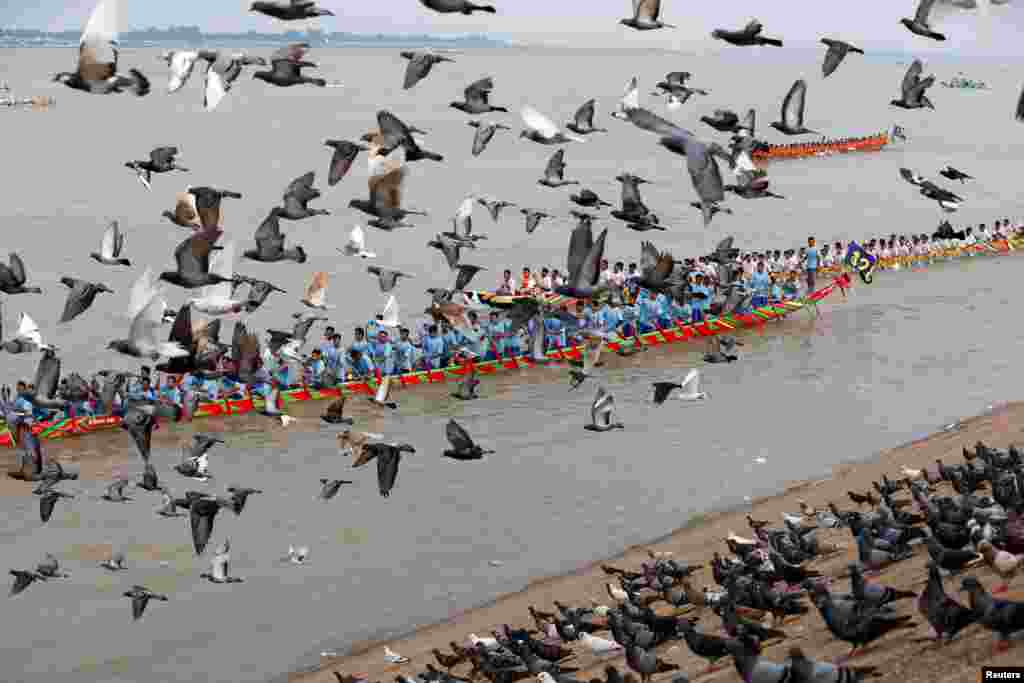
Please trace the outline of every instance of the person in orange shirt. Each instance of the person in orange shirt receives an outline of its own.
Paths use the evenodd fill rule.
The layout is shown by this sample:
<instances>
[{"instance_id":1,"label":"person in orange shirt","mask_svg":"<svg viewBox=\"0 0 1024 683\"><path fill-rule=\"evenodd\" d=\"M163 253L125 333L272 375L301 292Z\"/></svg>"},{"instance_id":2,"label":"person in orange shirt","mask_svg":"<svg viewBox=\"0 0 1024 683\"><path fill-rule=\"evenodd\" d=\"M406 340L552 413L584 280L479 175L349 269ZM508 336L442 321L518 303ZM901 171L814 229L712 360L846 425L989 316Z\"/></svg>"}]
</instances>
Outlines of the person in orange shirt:
<instances>
[{"instance_id":1,"label":"person in orange shirt","mask_svg":"<svg viewBox=\"0 0 1024 683\"><path fill-rule=\"evenodd\" d=\"M525 294L531 292L536 286L536 281L531 274L528 267L524 267L522 271L517 292L519 294Z\"/></svg>"}]
</instances>

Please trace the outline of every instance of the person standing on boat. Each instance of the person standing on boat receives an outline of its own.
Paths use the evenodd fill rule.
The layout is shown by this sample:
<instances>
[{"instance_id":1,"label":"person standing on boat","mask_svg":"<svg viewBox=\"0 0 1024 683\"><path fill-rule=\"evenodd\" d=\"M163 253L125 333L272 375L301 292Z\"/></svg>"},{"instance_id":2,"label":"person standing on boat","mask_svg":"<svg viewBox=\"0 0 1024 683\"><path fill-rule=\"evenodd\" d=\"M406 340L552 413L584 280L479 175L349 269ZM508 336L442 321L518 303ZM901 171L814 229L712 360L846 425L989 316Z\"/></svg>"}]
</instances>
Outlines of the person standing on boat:
<instances>
[{"instance_id":1,"label":"person standing on boat","mask_svg":"<svg viewBox=\"0 0 1024 683\"><path fill-rule=\"evenodd\" d=\"M759 308L765 306L768 302L770 293L771 283L769 275L765 268L765 261L762 260L757 263L756 269L751 277L751 287L754 293L751 305L755 308Z\"/></svg>"},{"instance_id":2,"label":"person standing on boat","mask_svg":"<svg viewBox=\"0 0 1024 683\"><path fill-rule=\"evenodd\" d=\"M691 286L691 291L698 295L692 305L692 322L696 323L701 322L705 319L707 309L710 305L712 294L711 290L705 283L705 275L698 274L695 278L695 284Z\"/></svg>"},{"instance_id":3,"label":"person standing on boat","mask_svg":"<svg viewBox=\"0 0 1024 683\"><path fill-rule=\"evenodd\" d=\"M512 295L515 291L515 284L513 280L511 271L506 269L503 273L501 281L500 281L495 293L498 295Z\"/></svg>"},{"instance_id":4,"label":"person standing on boat","mask_svg":"<svg viewBox=\"0 0 1024 683\"><path fill-rule=\"evenodd\" d=\"M809 236L807 240L807 246L804 255L804 267L808 293L814 292L816 283L816 275L819 265L819 252L816 246L816 241L813 236Z\"/></svg>"}]
</instances>

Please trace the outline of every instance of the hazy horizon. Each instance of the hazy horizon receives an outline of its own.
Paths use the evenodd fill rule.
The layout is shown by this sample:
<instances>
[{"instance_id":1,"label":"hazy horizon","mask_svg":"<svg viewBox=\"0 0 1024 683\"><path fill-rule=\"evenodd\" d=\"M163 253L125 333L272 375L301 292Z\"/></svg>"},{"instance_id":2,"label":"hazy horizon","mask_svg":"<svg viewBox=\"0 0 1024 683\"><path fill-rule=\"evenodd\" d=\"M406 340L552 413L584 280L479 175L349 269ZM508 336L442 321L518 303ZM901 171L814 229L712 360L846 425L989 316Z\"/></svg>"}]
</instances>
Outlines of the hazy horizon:
<instances>
[{"instance_id":1,"label":"hazy horizon","mask_svg":"<svg viewBox=\"0 0 1024 683\"><path fill-rule=\"evenodd\" d=\"M863 2L822 5L784 1L768 8L732 0L724 0L702 8L700 18L692 17L690 7L674 0L663 2L662 20L679 28L648 32L631 31L617 23L629 13L630 4L624 0L594 0L584 5L567 2L556 5L529 0L512 3L494 0L498 14L442 15L431 12L414 0L380 0L374 3L353 5L321 0L320 6L337 12L336 17L284 23L250 12L248 0L239 0L233 13L197 0L182 0L173 4L132 4L121 0L123 25L139 30L177 25L197 25L206 33L284 32L316 26L328 32L371 34L485 34L506 41L585 47L648 47L705 53L739 51L709 37L715 27L739 27L756 15L765 25L765 35L780 37L793 47L810 47L824 36L839 37L869 50L921 54L945 54L953 56L1020 56L1024 47L1017 38L1024 16L1013 4L968 11L946 7L934 13L933 26L947 34L949 40L941 43L914 36L899 24L900 17L912 16L917 0L867 0ZM81 29L97 0L42 0L30 3L19 0L0 8L0 26L55 31Z\"/></svg>"}]
</instances>

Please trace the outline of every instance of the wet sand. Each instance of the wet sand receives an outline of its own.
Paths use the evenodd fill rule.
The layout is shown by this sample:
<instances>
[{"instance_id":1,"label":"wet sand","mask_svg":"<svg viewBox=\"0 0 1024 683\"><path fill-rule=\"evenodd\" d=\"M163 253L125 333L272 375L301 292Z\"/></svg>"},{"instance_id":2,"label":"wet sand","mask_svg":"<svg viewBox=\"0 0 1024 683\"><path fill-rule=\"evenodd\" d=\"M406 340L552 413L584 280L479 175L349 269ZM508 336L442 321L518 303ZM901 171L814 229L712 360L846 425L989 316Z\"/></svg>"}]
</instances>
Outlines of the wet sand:
<instances>
[{"instance_id":1,"label":"wet sand","mask_svg":"<svg viewBox=\"0 0 1024 683\"><path fill-rule=\"evenodd\" d=\"M291 683L330 683L336 680L334 674L365 674L372 681L392 681L396 675L412 675L433 662L432 647L449 653L448 641L463 642L470 632L489 637L492 628L504 623L533 628L527 606L552 611L554 598L573 606L611 603L604 586L609 581L599 564L635 569L648 558L647 551L672 552L673 557L691 564L709 562L713 551L727 553L723 539L731 531L745 537L752 536L745 515L781 526L780 512L798 514L800 499L819 509L831 501L843 510L855 507L847 496L847 490L865 491L884 473L891 477L901 476L901 466L918 469L940 458L950 464L962 461L961 449L980 440L991 446L1005 447L1024 436L1024 401L994 407L987 414L961 421L953 428L884 452L869 462L834 467L831 478L791 483L779 495L758 499L739 510L690 518L682 527L660 541L628 548L621 554L564 576L537 578L519 592L502 595L487 605L458 614L441 623L419 629L408 636L387 642L353 643L351 656L325 659L320 670L294 673L286 679ZM928 635L928 625L916 611L916 598L896 604L900 613L916 615L917 629L885 636L849 663L853 666L877 666L881 681L972 681L982 665L1018 665L1024 657L1024 644L995 655L992 634L977 623L964 631L956 641L942 646L914 641ZM772 661L784 661L790 647L799 645L810 658L833 659L846 654L850 647L832 637L813 605L808 614L783 626L789 638L765 648L763 656ZM928 553L924 546L915 546L915 557L886 570L873 581L919 592L925 584ZM831 577L843 577L848 563L856 558L856 545L847 529L818 532L822 539L843 544L846 550L808 565ZM659 656L673 663L694 680L705 670L706 662L692 654L683 641L660 646ZM576 659L569 664L581 668L574 676L583 681L603 676L602 669L610 663L626 671L624 657L597 658L576 644ZM706 681L735 680L737 674L730 660L718 671L700 677ZM383 659L384 644L412 660L400 667L386 665ZM698 629L717 633L721 620L709 610L705 610ZM970 571L989 589L999 581L989 569L982 567ZM710 569L702 569L691 579L695 587L714 585ZM946 592L966 604L967 596L959 593L959 578L946 578ZM1010 599L1024 599L1024 577L1010 582ZM848 591L847 579L839 579L832 590ZM453 669L455 675L466 675L468 663ZM945 482L936 489L940 495L952 490ZM670 680L674 672L657 675L653 680ZM856 438L857 426L851 424L851 434L835 438ZM658 613L665 613L665 603L658 603Z\"/></svg>"}]
</instances>

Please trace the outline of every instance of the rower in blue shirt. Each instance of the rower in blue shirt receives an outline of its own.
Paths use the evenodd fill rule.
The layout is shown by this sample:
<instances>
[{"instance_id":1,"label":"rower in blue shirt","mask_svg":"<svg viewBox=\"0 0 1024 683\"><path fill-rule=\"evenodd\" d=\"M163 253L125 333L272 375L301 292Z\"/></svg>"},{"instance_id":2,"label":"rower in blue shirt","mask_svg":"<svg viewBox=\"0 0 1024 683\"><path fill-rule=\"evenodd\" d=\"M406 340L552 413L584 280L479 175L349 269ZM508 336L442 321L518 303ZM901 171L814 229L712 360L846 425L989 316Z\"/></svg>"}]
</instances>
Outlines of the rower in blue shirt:
<instances>
[{"instance_id":1,"label":"rower in blue shirt","mask_svg":"<svg viewBox=\"0 0 1024 683\"><path fill-rule=\"evenodd\" d=\"M700 322L704 320L711 300L711 290L704 284L705 279L702 275L697 275L696 280L696 284L691 287L691 291L703 297L696 297L691 305L693 310L692 319L694 323Z\"/></svg>"},{"instance_id":2,"label":"rower in blue shirt","mask_svg":"<svg viewBox=\"0 0 1024 683\"><path fill-rule=\"evenodd\" d=\"M410 336L410 330L404 327L400 329L400 339L394 346L394 369L396 374L412 372L415 365L416 357L416 348L411 341Z\"/></svg>"},{"instance_id":3,"label":"rower in blue shirt","mask_svg":"<svg viewBox=\"0 0 1024 683\"><path fill-rule=\"evenodd\" d=\"M508 347L508 335L512 324L506 319L500 318L497 311L492 311L490 315L491 345L488 356L495 359L506 355Z\"/></svg>"},{"instance_id":4,"label":"rower in blue shirt","mask_svg":"<svg viewBox=\"0 0 1024 683\"><path fill-rule=\"evenodd\" d=\"M657 294L653 302L654 312L654 316L657 320L658 324L661 328L668 328L673 326L672 319L671 299L664 293L662 292Z\"/></svg>"},{"instance_id":5,"label":"rower in blue shirt","mask_svg":"<svg viewBox=\"0 0 1024 683\"><path fill-rule=\"evenodd\" d=\"M442 322L442 332L441 336L444 343L444 348L442 362L442 367L446 367L452 363L452 359L458 348L462 346L463 342L463 338L460 332L452 327L446 322Z\"/></svg>"},{"instance_id":6,"label":"rower in blue shirt","mask_svg":"<svg viewBox=\"0 0 1024 683\"><path fill-rule=\"evenodd\" d=\"M752 298L751 306L755 308L763 307L768 303L771 287L771 283L769 275L765 269L765 265L763 261L759 261L756 270L751 276L751 286L754 294Z\"/></svg>"},{"instance_id":7,"label":"rower in blue shirt","mask_svg":"<svg viewBox=\"0 0 1024 683\"><path fill-rule=\"evenodd\" d=\"M280 386L285 389L292 386L292 381L290 369L286 361L282 360L274 373L273 378L278 384Z\"/></svg>"},{"instance_id":8,"label":"rower in blue shirt","mask_svg":"<svg viewBox=\"0 0 1024 683\"><path fill-rule=\"evenodd\" d=\"M428 331L428 335L422 339L423 357L425 363L428 368L437 369L441 368L444 357L445 347L445 341L440 335L437 325L429 325Z\"/></svg>"},{"instance_id":9,"label":"rower in blue shirt","mask_svg":"<svg viewBox=\"0 0 1024 683\"><path fill-rule=\"evenodd\" d=\"M369 346L364 329L360 327L356 327L354 331L354 342L350 345L349 350L358 350L362 356L366 357L369 356Z\"/></svg>"},{"instance_id":10,"label":"rower in blue shirt","mask_svg":"<svg viewBox=\"0 0 1024 683\"><path fill-rule=\"evenodd\" d=\"M544 349L546 350L562 347L562 324L560 319L556 317L544 317L543 322L545 341Z\"/></svg>"},{"instance_id":11,"label":"rower in blue shirt","mask_svg":"<svg viewBox=\"0 0 1024 683\"><path fill-rule=\"evenodd\" d=\"M394 365L393 362L393 348L387 331L381 328L377 335L377 339L371 346L372 359L375 367L380 369L381 373L385 375L393 374Z\"/></svg>"},{"instance_id":12,"label":"rower in blue shirt","mask_svg":"<svg viewBox=\"0 0 1024 683\"><path fill-rule=\"evenodd\" d=\"M357 348L350 348L349 353L349 368L354 378L365 378L370 376L373 371L373 366L370 360Z\"/></svg>"}]
</instances>

